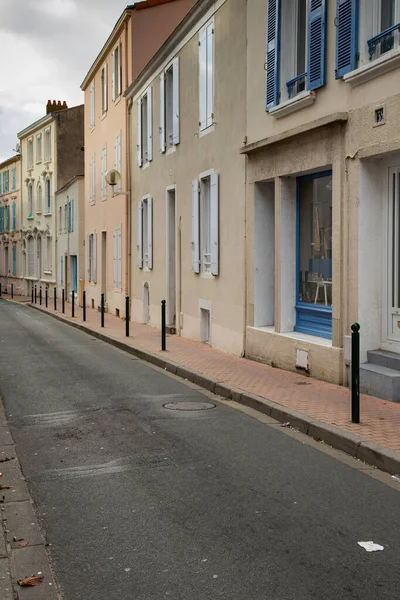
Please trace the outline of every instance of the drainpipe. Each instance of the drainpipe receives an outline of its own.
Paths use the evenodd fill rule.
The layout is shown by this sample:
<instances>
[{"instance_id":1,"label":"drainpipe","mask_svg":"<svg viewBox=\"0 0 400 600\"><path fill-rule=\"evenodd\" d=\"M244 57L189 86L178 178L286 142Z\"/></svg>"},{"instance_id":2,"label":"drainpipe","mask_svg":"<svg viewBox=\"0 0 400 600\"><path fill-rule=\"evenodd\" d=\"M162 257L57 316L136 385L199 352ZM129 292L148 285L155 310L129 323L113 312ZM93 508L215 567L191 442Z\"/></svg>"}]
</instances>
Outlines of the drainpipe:
<instances>
[{"instance_id":1,"label":"drainpipe","mask_svg":"<svg viewBox=\"0 0 400 600\"><path fill-rule=\"evenodd\" d=\"M127 187L128 195L125 196L125 208L126 230L126 242L127 254L125 280L126 282L126 295L131 298L131 250L132 246L131 233L131 208L132 204L131 197L131 117L130 119L131 112L132 100L130 99L127 104L125 112L125 123L127 156L125 162ZM129 75L128 62L128 20L125 20L125 77L126 85L128 88L129 82L128 77Z\"/></svg>"}]
</instances>

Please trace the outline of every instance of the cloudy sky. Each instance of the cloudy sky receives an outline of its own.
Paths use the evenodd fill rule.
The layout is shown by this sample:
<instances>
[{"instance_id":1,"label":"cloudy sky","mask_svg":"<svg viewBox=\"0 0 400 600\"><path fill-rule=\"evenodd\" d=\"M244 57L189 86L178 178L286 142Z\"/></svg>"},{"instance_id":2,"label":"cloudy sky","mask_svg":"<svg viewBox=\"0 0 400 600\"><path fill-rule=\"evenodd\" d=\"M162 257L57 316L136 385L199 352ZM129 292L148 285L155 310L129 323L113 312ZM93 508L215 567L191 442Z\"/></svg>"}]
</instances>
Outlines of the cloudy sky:
<instances>
[{"instance_id":1,"label":"cloudy sky","mask_svg":"<svg viewBox=\"0 0 400 600\"><path fill-rule=\"evenodd\" d=\"M69 107L83 103L83 94L80 89L80 84L107 38L126 5L133 2L125 0L0 0L0 162L12 156L17 139L17 133L36 120L44 116L48 99L55 100L66 100Z\"/></svg>"}]
</instances>

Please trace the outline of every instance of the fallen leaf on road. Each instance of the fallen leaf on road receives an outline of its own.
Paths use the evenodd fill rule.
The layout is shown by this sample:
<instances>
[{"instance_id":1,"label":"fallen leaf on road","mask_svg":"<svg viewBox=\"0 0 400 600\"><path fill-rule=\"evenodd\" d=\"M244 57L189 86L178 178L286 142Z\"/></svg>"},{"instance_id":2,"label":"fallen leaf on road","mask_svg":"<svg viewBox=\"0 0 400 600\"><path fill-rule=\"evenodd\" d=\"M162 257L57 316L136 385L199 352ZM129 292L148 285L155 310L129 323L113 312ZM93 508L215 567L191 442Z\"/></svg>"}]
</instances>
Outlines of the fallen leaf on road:
<instances>
[{"instance_id":1,"label":"fallen leaf on road","mask_svg":"<svg viewBox=\"0 0 400 600\"><path fill-rule=\"evenodd\" d=\"M12 489L12 486L2 485L0 485L0 490L7 490Z\"/></svg>"},{"instance_id":2,"label":"fallen leaf on road","mask_svg":"<svg viewBox=\"0 0 400 600\"><path fill-rule=\"evenodd\" d=\"M22 547L20 548L28 546L28 542L26 541L22 542L20 542L19 545L19 547Z\"/></svg>"},{"instance_id":3,"label":"fallen leaf on road","mask_svg":"<svg viewBox=\"0 0 400 600\"><path fill-rule=\"evenodd\" d=\"M17 581L18 585L23 586L36 586L41 584L43 580L44 576L42 575L33 575L35 576L28 577L24 579L21 579Z\"/></svg>"}]
</instances>

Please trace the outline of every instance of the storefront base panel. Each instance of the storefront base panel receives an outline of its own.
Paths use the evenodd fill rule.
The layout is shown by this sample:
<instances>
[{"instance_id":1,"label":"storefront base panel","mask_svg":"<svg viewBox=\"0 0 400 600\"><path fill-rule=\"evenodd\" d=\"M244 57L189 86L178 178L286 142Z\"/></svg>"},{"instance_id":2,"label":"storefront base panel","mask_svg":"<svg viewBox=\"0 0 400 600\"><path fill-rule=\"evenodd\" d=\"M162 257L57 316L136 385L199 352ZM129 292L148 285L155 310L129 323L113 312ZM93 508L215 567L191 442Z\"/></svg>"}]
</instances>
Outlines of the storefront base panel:
<instances>
[{"instance_id":1,"label":"storefront base panel","mask_svg":"<svg viewBox=\"0 0 400 600\"><path fill-rule=\"evenodd\" d=\"M271 328L258 328L248 327L246 331L246 358L265 363L278 368L309 375L314 378L341 385L343 381L343 348L332 347L331 341L318 338L313 341L312 336L308 336L297 333L289 333L281 334L276 332Z\"/></svg>"}]
</instances>

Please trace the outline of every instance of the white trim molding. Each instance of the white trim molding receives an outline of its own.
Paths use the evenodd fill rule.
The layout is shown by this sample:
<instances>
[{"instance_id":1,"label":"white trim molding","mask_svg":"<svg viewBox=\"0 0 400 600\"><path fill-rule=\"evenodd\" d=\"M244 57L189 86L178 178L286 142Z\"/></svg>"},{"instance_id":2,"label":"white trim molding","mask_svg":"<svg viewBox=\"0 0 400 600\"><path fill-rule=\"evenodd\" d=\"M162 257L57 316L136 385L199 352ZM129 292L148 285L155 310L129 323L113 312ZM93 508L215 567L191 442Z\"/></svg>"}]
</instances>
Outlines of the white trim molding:
<instances>
[{"instance_id":1,"label":"white trim molding","mask_svg":"<svg viewBox=\"0 0 400 600\"><path fill-rule=\"evenodd\" d=\"M315 92L307 90L298 94L294 97L270 109L269 109L268 113L278 119L290 114L314 103L316 96Z\"/></svg>"},{"instance_id":2,"label":"white trim molding","mask_svg":"<svg viewBox=\"0 0 400 600\"><path fill-rule=\"evenodd\" d=\"M400 47L395 50L391 51L363 66L343 76L343 80L355 87L373 79L381 75L397 68L400 66Z\"/></svg>"}]
</instances>

